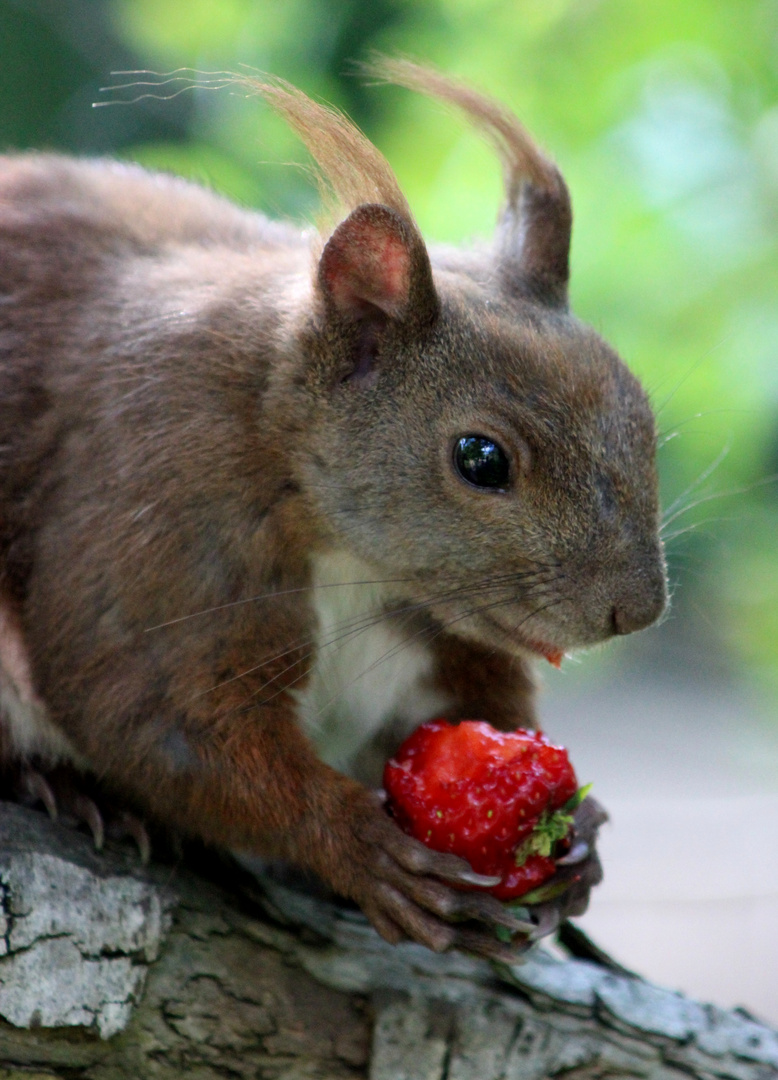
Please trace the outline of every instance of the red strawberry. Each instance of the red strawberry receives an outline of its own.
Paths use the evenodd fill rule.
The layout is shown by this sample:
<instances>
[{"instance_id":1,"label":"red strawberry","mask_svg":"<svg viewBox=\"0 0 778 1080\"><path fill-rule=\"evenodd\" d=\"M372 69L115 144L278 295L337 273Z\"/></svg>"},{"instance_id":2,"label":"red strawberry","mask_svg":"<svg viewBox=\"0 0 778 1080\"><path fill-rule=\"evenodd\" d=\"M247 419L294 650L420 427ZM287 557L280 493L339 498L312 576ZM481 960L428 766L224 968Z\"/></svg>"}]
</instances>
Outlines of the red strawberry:
<instances>
[{"instance_id":1,"label":"red strawberry","mask_svg":"<svg viewBox=\"0 0 778 1080\"><path fill-rule=\"evenodd\" d=\"M435 850L460 855L479 873L502 876L502 882L487 891L503 900L514 899L538 887L555 873L554 850L569 835L578 784L565 749L551 743L543 734L519 729L510 733L498 732L484 721L463 721L456 725L440 719L420 726L402 745L386 766L383 778L391 812L403 830Z\"/></svg>"}]
</instances>

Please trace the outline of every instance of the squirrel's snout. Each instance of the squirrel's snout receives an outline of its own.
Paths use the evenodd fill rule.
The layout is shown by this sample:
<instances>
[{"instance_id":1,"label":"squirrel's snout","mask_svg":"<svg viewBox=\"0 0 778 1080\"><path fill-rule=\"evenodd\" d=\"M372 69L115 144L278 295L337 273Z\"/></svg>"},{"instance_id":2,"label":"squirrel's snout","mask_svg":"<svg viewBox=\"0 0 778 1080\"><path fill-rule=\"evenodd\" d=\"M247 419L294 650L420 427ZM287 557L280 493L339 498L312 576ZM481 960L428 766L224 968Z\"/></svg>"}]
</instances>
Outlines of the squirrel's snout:
<instances>
[{"instance_id":1,"label":"squirrel's snout","mask_svg":"<svg viewBox=\"0 0 778 1080\"><path fill-rule=\"evenodd\" d=\"M667 590L663 572L650 585L621 598L611 609L611 624L613 633L617 635L625 635L646 628L655 622L662 614L667 603Z\"/></svg>"}]
</instances>

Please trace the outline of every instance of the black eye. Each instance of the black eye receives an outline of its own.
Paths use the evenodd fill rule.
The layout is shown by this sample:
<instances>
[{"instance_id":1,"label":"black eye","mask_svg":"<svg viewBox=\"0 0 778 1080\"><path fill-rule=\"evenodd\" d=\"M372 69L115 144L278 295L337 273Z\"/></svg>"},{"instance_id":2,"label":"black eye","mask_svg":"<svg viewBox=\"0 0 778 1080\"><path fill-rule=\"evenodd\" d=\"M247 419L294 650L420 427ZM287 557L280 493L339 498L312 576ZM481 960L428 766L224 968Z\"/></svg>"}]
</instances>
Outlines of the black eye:
<instances>
[{"instance_id":1,"label":"black eye","mask_svg":"<svg viewBox=\"0 0 778 1080\"><path fill-rule=\"evenodd\" d=\"M478 487L503 490L508 487L510 479L510 465L508 457L499 444L486 436L477 434L459 437L455 443L453 457L455 466L461 477L471 484Z\"/></svg>"}]
</instances>

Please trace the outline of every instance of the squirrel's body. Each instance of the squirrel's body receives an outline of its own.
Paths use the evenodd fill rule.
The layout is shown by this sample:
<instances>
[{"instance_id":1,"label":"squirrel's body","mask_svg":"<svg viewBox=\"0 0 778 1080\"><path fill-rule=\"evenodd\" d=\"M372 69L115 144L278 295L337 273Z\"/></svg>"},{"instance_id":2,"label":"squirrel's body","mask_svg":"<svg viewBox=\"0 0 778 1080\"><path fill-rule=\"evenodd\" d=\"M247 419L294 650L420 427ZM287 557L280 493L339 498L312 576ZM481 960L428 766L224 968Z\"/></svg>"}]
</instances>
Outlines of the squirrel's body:
<instances>
[{"instance_id":1,"label":"squirrel's body","mask_svg":"<svg viewBox=\"0 0 778 1080\"><path fill-rule=\"evenodd\" d=\"M484 942L441 921L458 914L497 918L486 897L468 900L439 881L462 867L404 837L354 777L376 784L380 762L408 729L433 716L481 716L502 727L534 723L530 659L640 628L657 617L665 601L664 568L658 539L653 417L638 383L595 334L575 321L565 308L567 193L553 168L526 143L521 165L531 182L504 217L499 252L428 255L387 170L318 251L317 238L237 208L200 188L128 166L33 155L5 158L0 166L0 700L4 757L48 763L70 759L155 817L211 841L296 861L359 902L386 937L408 934L436 947ZM326 163L333 155L315 133L332 120L331 143L351 128L289 89L263 88ZM451 463L468 437L506 471L502 483L483 484ZM375 170L380 158L363 140L355 145Z\"/></svg>"}]
</instances>

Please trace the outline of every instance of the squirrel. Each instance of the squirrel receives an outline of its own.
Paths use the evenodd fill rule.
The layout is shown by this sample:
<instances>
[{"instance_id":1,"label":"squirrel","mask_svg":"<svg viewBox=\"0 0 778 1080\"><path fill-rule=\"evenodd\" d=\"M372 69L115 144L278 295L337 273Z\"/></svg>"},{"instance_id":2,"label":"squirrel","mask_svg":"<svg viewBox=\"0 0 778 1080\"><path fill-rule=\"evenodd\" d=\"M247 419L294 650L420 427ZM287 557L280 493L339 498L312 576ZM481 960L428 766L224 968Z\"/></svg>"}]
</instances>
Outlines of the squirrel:
<instances>
[{"instance_id":1,"label":"squirrel","mask_svg":"<svg viewBox=\"0 0 778 1080\"><path fill-rule=\"evenodd\" d=\"M533 662L641 629L661 616L667 596L655 466L656 426L647 395L610 346L568 311L571 202L563 177L507 109L465 85L409 61L384 59L375 67L381 78L456 105L495 146L505 170L505 200L492 246L427 248L387 160L344 115L280 81L255 80L252 87L297 130L342 209L330 228L307 232L249 211L187 181L118 162L29 153L0 158L0 752L3 761L82 768L150 818L210 843L293 863L358 904L383 938L504 956L494 926L523 927L494 897L461 886L490 884L456 856L431 851L399 830L377 796L381 762L414 726L433 717L483 717L502 730L536 725ZM599 872L591 824L572 902L580 911Z\"/></svg>"}]
</instances>

